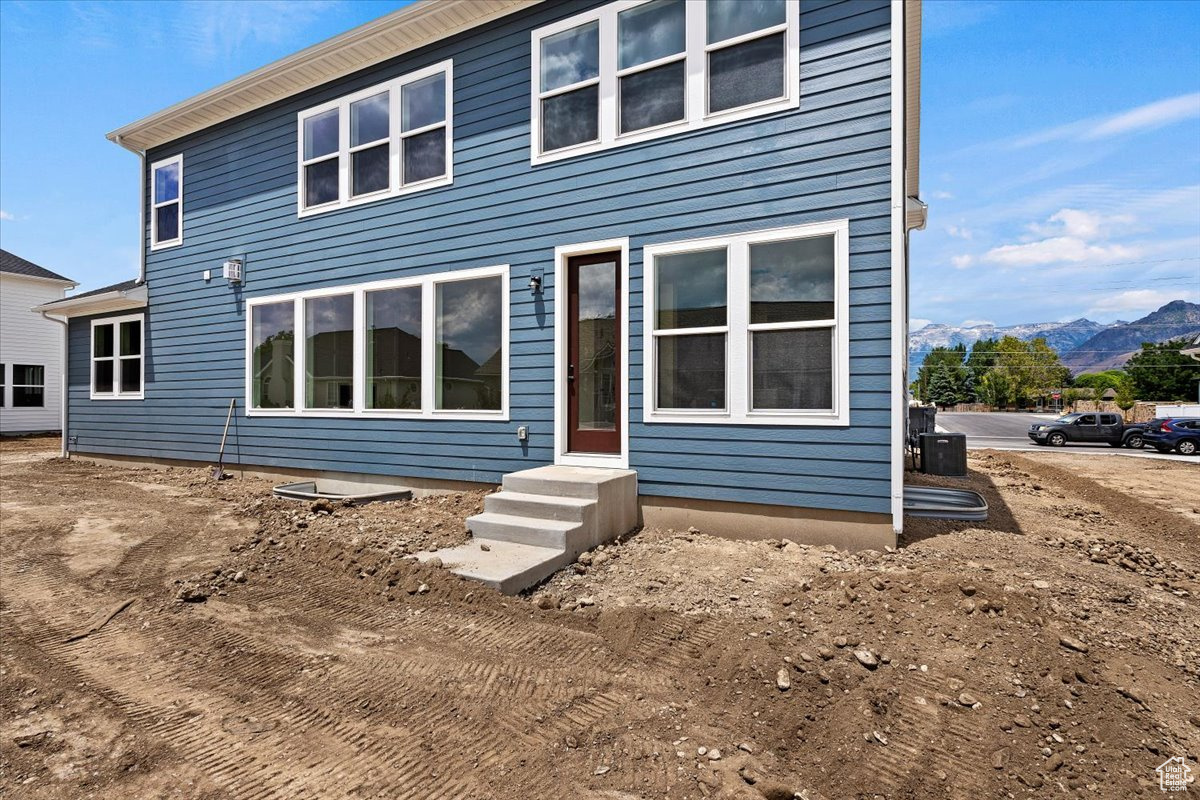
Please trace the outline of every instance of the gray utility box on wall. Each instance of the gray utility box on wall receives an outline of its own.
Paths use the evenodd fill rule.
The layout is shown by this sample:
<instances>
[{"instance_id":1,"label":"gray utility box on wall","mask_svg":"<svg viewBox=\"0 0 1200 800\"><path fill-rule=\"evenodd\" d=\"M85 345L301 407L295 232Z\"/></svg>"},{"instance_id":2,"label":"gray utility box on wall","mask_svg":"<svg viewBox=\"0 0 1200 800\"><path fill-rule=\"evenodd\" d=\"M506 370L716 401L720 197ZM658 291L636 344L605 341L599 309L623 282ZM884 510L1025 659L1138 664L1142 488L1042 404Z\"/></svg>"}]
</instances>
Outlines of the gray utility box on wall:
<instances>
[{"instance_id":1,"label":"gray utility box on wall","mask_svg":"<svg viewBox=\"0 0 1200 800\"><path fill-rule=\"evenodd\" d=\"M961 477L967 475L966 444L966 435L959 433L924 433L920 435L921 473Z\"/></svg>"}]
</instances>

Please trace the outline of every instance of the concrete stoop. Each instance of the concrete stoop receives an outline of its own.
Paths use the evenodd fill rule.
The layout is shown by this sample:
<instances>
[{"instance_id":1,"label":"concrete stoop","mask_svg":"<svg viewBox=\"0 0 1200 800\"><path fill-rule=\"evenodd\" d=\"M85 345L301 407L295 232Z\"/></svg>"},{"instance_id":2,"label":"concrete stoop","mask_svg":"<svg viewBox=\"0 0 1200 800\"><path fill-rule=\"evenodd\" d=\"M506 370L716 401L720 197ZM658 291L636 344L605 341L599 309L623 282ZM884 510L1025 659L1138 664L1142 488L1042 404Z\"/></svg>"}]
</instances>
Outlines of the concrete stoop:
<instances>
[{"instance_id":1,"label":"concrete stoop","mask_svg":"<svg viewBox=\"0 0 1200 800\"><path fill-rule=\"evenodd\" d=\"M485 511L466 520L473 538L465 545L417 555L423 561L437 556L454 574L480 581L510 596L534 585L576 560L579 554L626 533L637 525L637 484L635 471L586 467L548 466L507 474L503 479L502 490L485 498Z\"/></svg>"}]
</instances>

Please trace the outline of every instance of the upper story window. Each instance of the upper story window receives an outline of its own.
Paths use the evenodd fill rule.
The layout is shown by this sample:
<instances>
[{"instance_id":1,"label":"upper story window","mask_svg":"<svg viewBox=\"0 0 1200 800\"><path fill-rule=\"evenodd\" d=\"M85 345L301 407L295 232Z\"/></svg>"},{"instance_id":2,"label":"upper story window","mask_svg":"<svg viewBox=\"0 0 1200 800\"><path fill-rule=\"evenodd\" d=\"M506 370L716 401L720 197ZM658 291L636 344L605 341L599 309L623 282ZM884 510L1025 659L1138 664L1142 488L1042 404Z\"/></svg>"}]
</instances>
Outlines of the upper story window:
<instances>
[{"instance_id":1,"label":"upper story window","mask_svg":"<svg viewBox=\"0 0 1200 800\"><path fill-rule=\"evenodd\" d=\"M452 61L447 61L299 113L298 212L302 216L448 184L452 181Z\"/></svg>"},{"instance_id":2,"label":"upper story window","mask_svg":"<svg viewBox=\"0 0 1200 800\"><path fill-rule=\"evenodd\" d=\"M144 337L144 314L135 314L92 320L91 399L143 399L144 369L143 353Z\"/></svg>"},{"instance_id":3,"label":"upper story window","mask_svg":"<svg viewBox=\"0 0 1200 800\"><path fill-rule=\"evenodd\" d=\"M152 164L151 250L180 245L183 241L183 220L182 205L183 183L183 156L181 154Z\"/></svg>"},{"instance_id":4,"label":"upper story window","mask_svg":"<svg viewBox=\"0 0 1200 800\"><path fill-rule=\"evenodd\" d=\"M620 0L534 31L532 43L532 160L534 164L798 106L799 4L793 0Z\"/></svg>"}]
</instances>

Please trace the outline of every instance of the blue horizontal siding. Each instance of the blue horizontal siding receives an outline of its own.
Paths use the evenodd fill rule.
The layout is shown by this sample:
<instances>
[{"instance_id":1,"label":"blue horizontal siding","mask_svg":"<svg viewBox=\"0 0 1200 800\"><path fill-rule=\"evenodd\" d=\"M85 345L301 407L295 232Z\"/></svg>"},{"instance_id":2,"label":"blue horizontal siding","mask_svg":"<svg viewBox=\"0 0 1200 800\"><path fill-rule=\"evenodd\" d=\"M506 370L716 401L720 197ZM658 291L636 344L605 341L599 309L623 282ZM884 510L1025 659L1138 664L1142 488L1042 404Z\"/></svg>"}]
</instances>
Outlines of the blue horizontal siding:
<instances>
[{"instance_id":1,"label":"blue horizontal siding","mask_svg":"<svg viewBox=\"0 0 1200 800\"><path fill-rule=\"evenodd\" d=\"M89 320L71 322L70 430L79 451L202 460L215 458L230 397L244 398L245 299L264 295L505 263L510 264L510 422L292 417L235 417L228 448L232 460L274 468L323 468L391 475L497 482L504 473L553 461L554 246L615 237L630 238L630 459L645 494L888 513L889 509L890 341L890 13L885 0L811 0L802 5L800 109L531 167L529 160L530 31L596 4L583 0L537 6L203 131L150 153L150 160L184 153L185 245L147 254L149 293L145 401L89 401ZM642 422L642 247L650 244L834 219L850 218L850 424L849 428L646 424ZM296 216L296 112L447 58L454 58L454 184L445 187L302 219ZM246 282L238 289L199 276L234 255L245 258ZM543 297L535 301L525 285L534 268L546 270ZM529 426L529 442L516 441L516 425Z\"/></svg>"}]
</instances>

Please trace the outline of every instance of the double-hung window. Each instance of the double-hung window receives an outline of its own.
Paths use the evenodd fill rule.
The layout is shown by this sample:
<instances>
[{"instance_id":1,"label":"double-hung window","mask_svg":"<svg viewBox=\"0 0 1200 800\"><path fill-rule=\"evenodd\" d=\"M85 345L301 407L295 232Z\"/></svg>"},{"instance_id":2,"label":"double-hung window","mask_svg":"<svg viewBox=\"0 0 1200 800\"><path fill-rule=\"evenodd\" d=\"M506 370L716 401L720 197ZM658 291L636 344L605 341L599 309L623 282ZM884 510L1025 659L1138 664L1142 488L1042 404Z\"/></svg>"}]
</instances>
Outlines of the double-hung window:
<instances>
[{"instance_id":1,"label":"double-hung window","mask_svg":"<svg viewBox=\"0 0 1200 800\"><path fill-rule=\"evenodd\" d=\"M151 190L152 194L151 221L151 250L181 245L183 241L183 217L182 204L183 182L183 155L179 154L168 159L156 162L151 167Z\"/></svg>"},{"instance_id":2,"label":"double-hung window","mask_svg":"<svg viewBox=\"0 0 1200 800\"><path fill-rule=\"evenodd\" d=\"M144 367L143 355L144 337L144 314L131 315L92 320L91 399L143 399Z\"/></svg>"},{"instance_id":3,"label":"double-hung window","mask_svg":"<svg viewBox=\"0 0 1200 800\"><path fill-rule=\"evenodd\" d=\"M44 407L45 377L45 365L31 365L13 364L12 391L12 407Z\"/></svg>"},{"instance_id":4,"label":"double-hung window","mask_svg":"<svg viewBox=\"0 0 1200 800\"><path fill-rule=\"evenodd\" d=\"M452 181L452 61L447 61L304 111L298 115L299 158L298 163L298 213L303 216L447 184Z\"/></svg>"},{"instance_id":5,"label":"double-hung window","mask_svg":"<svg viewBox=\"0 0 1200 800\"><path fill-rule=\"evenodd\" d=\"M311 291L284 297L261 298L249 301L247 369L247 405L253 415L303 414L459 418L506 418L508 405L508 267L498 266Z\"/></svg>"},{"instance_id":6,"label":"double-hung window","mask_svg":"<svg viewBox=\"0 0 1200 800\"><path fill-rule=\"evenodd\" d=\"M645 418L648 422L699 422L753 424L848 425L848 221L838 221L644 248L647 289Z\"/></svg>"},{"instance_id":7,"label":"double-hung window","mask_svg":"<svg viewBox=\"0 0 1200 800\"><path fill-rule=\"evenodd\" d=\"M533 84L531 89L532 161L538 163L790 108L799 105L799 4L797 0L619 0L534 31L532 39Z\"/></svg>"}]
</instances>

